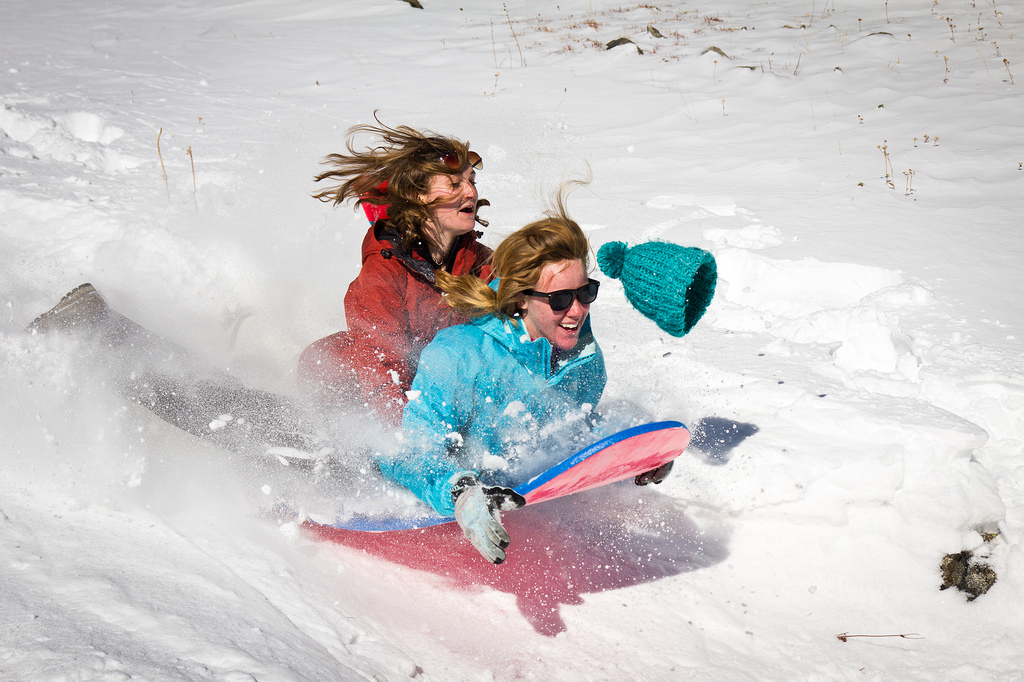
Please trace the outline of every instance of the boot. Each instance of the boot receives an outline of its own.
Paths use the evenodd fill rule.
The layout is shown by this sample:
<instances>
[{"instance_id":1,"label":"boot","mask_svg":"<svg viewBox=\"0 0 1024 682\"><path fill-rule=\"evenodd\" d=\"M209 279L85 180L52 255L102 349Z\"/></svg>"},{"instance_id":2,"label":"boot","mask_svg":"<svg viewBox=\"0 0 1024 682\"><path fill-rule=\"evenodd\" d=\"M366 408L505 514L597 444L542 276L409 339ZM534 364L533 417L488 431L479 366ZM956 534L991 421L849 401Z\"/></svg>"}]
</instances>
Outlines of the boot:
<instances>
[{"instance_id":1,"label":"boot","mask_svg":"<svg viewBox=\"0 0 1024 682\"><path fill-rule=\"evenodd\" d=\"M67 332L77 329L87 329L93 327L103 316L108 309L106 303L97 290L89 283L84 283L74 289L63 297L58 304L38 317L25 330L34 333L46 333L54 331Z\"/></svg>"}]
</instances>

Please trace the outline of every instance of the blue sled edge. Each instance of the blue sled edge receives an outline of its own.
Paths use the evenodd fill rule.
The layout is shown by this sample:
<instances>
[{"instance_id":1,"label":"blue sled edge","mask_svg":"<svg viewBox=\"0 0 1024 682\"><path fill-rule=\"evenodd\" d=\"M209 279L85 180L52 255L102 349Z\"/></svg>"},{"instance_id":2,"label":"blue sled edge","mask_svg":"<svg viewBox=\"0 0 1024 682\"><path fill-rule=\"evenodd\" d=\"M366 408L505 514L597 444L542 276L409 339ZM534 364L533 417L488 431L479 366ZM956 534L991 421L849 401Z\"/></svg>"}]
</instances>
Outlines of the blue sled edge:
<instances>
[{"instance_id":1,"label":"blue sled edge","mask_svg":"<svg viewBox=\"0 0 1024 682\"><path fill-rule=\"evenodd\" d=\"M686 427L682 422L671 420L641 425L629 428L606 437L577 452L515 488L516 492L525 495L572 468L605 448L627 439L650 432L671 428ZM455 521L454 517L442 517L429 510L415 517L379 516L356 516L345 520L318 524L342 529L367 532L380 532L422 529Z\"/></svg>"},{"instance_id":2,"label":"blue sled edge","mask_svg":"<svg viewBox=\"0 0 1024 682\"><path fill-rule=\"evenodd\" d=\"M684 426L683 422L673 421L662 421L629 428L606 437L581 450L515 488L516 492L524 496L592 456L605 448L627 439L653 431Z\"/></svg>"}]
</instances>

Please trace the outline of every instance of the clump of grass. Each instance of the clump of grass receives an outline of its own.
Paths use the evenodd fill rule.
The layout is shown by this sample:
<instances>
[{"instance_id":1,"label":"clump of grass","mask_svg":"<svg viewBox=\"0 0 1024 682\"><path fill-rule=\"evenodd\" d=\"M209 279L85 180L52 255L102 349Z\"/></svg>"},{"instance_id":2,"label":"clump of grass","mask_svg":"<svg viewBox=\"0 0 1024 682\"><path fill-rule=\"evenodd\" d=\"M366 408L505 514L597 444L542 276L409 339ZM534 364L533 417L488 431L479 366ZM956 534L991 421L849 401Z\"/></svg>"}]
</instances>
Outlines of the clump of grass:
<instances>
[{"instance_id":1,"label":"clump of grass","mask_svg":"<svg viewBox=\"0 0 1024 682\"><path fill-rule=\"evenodd\" d=\"M170 204L169 185L160 147L160 141L162 134L162 126L159 130L157 138L157 149L161 167L163 180L164 180L168 203Z\"/></svg>"},{"instance_id":2,"label":"clump of grass","mask_svg":"<svg viewBox=\"0 0 1024 682\"><path fill-rule=\"evenodd\" d=\"M883 144L876 147L883 153L885 174L885 182L886 186L892 189L896 189L893 181L894 175L893 167L892 166L890 156L887 150L887 140L883 140Z\"/></svg>"},{"instance_id":3,"label":"clump of grass","mask_svg":"<svg viewBox=\"0 0 1024 682\"><path fill-rule=\"evenodd\" d=\"M525 64L520 44L519 43L518 38L515 32L511 18L507 9L507 5L503 2L503 6L510 29L518 50L520 58L520 67L523 67Z\"/></svg>"},{"instance_id":4,"label":"clump of grass","mask_svg":"<svg viewBox=\"0 0 1024 682\"><path fill-rule=\"evenodd\" d=\"M679 93L683 99L686 110L685 115L696 123L700 124L697 118L696 110L694 105L692 96L688 88L687 95L689 95L689 101L687 101L687 97L682 93L681 87L677 86L676 87ZM689 114L692 110L692 116Z\"/></svg>"},{"instance_id":5,"label":"clump of grass","mask_svg":"<svg viewBox=\"0 0 1024 682\"><path fill-rule=\"evenodd\" d=\"M495 69L499 69L496 54L496 45L494 35L493 18L490 22L491 35L492 45L492 57L493 55Z\"/></svg>"},{"instance_id":6,"label":"clump of grass","mask_svg":"<svg viewBox=\"0 0 1024 682\"><path fill-rule=\"evenodd\" d=\"M190 159L191 169L193 181L193 192L195 209L198 214L197 187L194 164L194 159L191 146L189 146L186 152Z\"/></svg>"}]
</instances>

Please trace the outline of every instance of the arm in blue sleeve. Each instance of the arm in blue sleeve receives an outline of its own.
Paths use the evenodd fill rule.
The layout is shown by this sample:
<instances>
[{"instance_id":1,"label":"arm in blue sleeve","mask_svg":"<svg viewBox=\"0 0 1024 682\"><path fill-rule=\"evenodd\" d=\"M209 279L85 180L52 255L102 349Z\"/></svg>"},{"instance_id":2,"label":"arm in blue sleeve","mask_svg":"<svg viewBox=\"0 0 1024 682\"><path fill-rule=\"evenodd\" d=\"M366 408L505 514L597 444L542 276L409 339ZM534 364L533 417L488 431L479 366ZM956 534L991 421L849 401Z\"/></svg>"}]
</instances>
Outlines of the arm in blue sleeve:
<instances>
[{"instance_id":1,"label":"arm in blue sleeve","mask_svg":"<svg viewBox=\"0 0 1024 682\"><path fill-rule=\"evenodd\" d=\"M433 342L424 349L416 376L412 385L411 398L403 414L402 429L406 442L398 454L379 458L378 463L384 475L389 479L409 489L443 516L450 516L455 512L451 493L452 487L463 475L476 476L476 472L465 467L452 452L457 452L466 420L461 409L467 397L462 395L467 384L460 376L458 364L458 347L449 348Z\"/></svg>"}]
</instances>

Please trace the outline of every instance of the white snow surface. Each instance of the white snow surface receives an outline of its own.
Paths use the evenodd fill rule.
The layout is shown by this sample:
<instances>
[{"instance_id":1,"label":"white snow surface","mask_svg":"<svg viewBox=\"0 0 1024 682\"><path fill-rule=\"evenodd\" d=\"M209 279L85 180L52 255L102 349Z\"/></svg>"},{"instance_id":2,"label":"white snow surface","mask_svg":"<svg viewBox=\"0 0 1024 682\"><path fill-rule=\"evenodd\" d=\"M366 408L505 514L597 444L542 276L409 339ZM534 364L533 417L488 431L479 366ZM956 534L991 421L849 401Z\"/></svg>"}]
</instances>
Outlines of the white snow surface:
<instances>
[{"instance_id":1,"label":"white snow surface","mask_svg":"<svg viewBox=\"0 0 1024 682\"><path fill-rule=\"evenodd\" d=\"M1024 680L1024 392L1021 263L1024 256L1024 11L1011 0L648 3L422 0L425 10L397 0L252 0L161 3L38 0L4 3L0 25L0 672L1 680L757 680ZM358 270L364 217L311 199L321 158L342 149L350 125L380 120L467 138L486 160L479 177L489 244L538 216L561 181L594 176L568 203L594 242L664 240L709 249L719 261L718 292L704 319L684 339L669 337L628 305L619 282L605 278L592 318L610 366L606 403L635 403L658 419L681 419L698 435L666 483L649 489L623 483L535 508L537 537L514 537L510 554L542 541L552 562L537 592L503 589L498 566L458 580L313 538L265 511L273 479L126 404L79 365L73 345L25 333L24 326L77 284L90 280L117 309L261 388L293 394L295 358L307 343L344 327L342 294ZM998 574L993 588L970 603L957 589L940 590L942 556L968 549Z\"/></svg>"}]
</instances>

